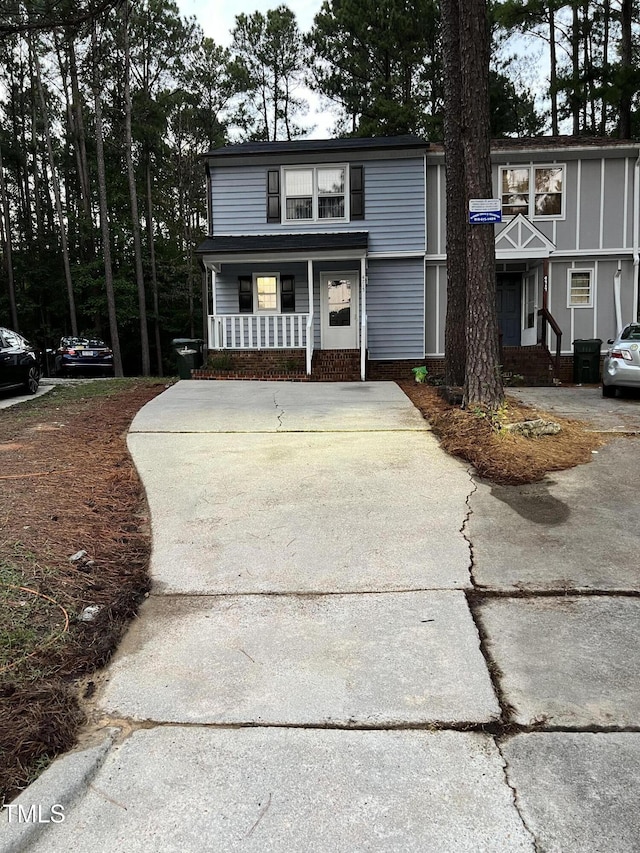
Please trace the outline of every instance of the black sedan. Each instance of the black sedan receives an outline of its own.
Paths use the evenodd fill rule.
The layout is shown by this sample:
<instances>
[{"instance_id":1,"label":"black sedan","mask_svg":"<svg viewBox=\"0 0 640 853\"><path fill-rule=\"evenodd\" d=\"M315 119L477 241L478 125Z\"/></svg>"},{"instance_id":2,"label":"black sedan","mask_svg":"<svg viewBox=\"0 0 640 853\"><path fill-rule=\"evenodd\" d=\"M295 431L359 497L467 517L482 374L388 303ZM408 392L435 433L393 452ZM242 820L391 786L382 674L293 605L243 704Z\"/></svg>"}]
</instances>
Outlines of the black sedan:
<instances>
[{"instance_id":1,"label":"black sedan","mask_svg":"<svg viewBox=\"0 0 640 853\"><path fill-rule=\"evenodd\" d=\"M24 393L35 394L39 386L40 374L39 357L37 351L20 335L6 328L0 327L0 388L22 388Z\"/></svg>"},{"instance_id":2,"label":"black sedan","mask_svg":"<svg viewBox=\"0 0 640 853\"><path fill-rule=\"evenodd\" d=\"M66 376L82 374L89 375L113 375L114 371L113 352L102 340L98 339L75 337L63 337L60 341L60 345L55 354L55 371L57 375Z\"/></svg>"}]
</instances>

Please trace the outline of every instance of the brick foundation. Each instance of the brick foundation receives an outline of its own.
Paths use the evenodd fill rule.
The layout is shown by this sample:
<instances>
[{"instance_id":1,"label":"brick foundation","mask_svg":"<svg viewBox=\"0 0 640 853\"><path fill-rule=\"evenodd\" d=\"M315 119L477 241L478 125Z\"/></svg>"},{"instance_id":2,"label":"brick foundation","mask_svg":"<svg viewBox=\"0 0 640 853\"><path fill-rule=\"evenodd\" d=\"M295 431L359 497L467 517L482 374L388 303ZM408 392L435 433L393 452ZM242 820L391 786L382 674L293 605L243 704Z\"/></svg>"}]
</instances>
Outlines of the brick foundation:
<instances>
[{"instance_id":1,"label":"brick foundation","mask_svg":"<svg viewBox=\"0 0 640 853\"><path fill-rule=\"evenodd\" d=\"M302 349L281 349L277 350L231 350L209 351L206 365L201 369L192 371L193 379L225 379L303 381L360 381L360 350L318 350L314 351L311 376L306 376L306 352ZM505 347L502 352L503 373L524 377L518 383L528 385L553 385L554 373L553 366L546 352L540 347ZM431 377L440 378L444 377L444 358L420 358L403 360L367 361L366 375L368 380L375 381L413 379L412 368L425 365ZM573 355L562 355L560 361L560 381L565 384L573 383Z\"/></svg>"},{"instance_id":2,"label":"brick foundation","mask_svg":"<svg viewBox=\"0 0 640 853\"><path fill-rule=\"evenodd\" d=\"M213 379L217 380L232 379L255 380L308 381L309 377L306 374L306 351L302 349L270 349L266 350L209 350L207 361L202 369L192 371L193 379Z\"/></svg>"}]
</instances>

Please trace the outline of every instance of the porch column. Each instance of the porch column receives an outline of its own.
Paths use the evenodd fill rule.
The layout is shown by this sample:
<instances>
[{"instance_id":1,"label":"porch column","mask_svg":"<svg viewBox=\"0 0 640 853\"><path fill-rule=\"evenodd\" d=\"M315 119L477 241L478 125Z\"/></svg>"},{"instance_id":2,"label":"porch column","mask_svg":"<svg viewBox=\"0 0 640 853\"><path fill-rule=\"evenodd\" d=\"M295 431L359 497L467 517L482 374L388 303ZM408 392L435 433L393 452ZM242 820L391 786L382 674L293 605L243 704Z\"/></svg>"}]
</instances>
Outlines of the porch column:
<instances>
[{"instance_id":1,"label":"porch column","mask_svg":"<svg viewBox=\"0 0 640 853\"><path fill-rule=\"evenodd\" d=\"M366 257L361 258L360 278L361 282L360 319L361 330L360 335L361 361L361 380L365 382L366 374L367 331L366 296L366 290L367 268Z\"/></svg>"},{"instance_id":2,"label":"porch column","mask_svg":"<svg viewBox=\"0 0 640 853\"><path fill-rule=\"evenodd\" d=\"M310 258L307 262L308 291L309 309L306 333L307 334L306 343L306 374L311 376L312 364L312 360L314 345L314 313L313 290L313 262Z\"/></svg>"},{"instance_id":3,"label":"porch column","mask_svg":"<svg viewBox=\"0 0 640 853\"><path fill-rule=\"evenodd\" d=\"M215 327L216 320L214 319L209 321L208 348L211 349L216 349L217 345ZM214 266L211 269L212 305L212 312L215 318L216 312L216 270Z\"/></svg>"}]
</instances>

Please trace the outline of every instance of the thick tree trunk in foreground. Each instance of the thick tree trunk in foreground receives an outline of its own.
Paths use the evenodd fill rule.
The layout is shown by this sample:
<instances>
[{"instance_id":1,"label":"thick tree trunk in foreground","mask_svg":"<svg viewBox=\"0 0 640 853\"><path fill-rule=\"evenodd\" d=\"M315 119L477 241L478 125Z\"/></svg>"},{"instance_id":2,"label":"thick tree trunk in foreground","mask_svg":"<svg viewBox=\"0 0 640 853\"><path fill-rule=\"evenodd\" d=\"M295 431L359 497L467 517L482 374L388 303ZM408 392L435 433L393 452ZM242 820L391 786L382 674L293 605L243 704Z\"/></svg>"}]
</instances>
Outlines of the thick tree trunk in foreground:
<instances>
[{"instance_id":1,"label":"thick tree trunk in foreground","mask_svg":"<svg viewBox=\"0 0 640 853\"><path fill-rule=\"evenodd\" d=\"M462 386L464 382L466 362L466 248L469 230L465 188L465 174L464 155L461 134L461 84L459 33L459 0L441 0L441 18L443 53L443 82L445 106L444 115L444 141L446 184L446 243L447 265L447 305L445 329L445 385Z\"/></svg>"},{"instance_id":2,"label":"thick tree trunk in foreground","mask_svg":"<svg viewBox=\"0 0 640 853\"><path fill-rule=\"evenodd\" d=\"M498 409L504 398L499 362L496 296L494 226L487 224L470 225L467 243L467 361L463 400L463 407L479 406L490 409ZM488 74L489 68L489 39L486 0L459 0L460 52L462 87L462 136L465 164L466 198L492 198L491 163L490 159Z\"/></svg>"}]
</instances>

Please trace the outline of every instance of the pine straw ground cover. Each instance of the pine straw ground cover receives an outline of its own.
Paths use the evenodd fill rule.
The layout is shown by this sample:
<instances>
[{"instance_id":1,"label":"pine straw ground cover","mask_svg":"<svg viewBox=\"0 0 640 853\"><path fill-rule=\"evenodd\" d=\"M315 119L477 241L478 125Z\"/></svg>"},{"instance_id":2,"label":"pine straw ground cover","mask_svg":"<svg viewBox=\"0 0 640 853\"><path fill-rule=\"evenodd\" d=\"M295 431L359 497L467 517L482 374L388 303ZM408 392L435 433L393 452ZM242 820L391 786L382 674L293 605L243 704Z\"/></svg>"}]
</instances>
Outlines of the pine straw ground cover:
<instances>
[{"instance_id":1,"label":"pine straw ground cover","mask_svg":"<svg viewBox=\"0 0 640 853\"><path fill-rule=\"evenodd\" d=\"M55 755L71 746L83 719L75 680L96 670L108 660L126 626L150 586L147 571L150 548L149 528L144 493L126 447L126 432L135 412L167 386L159 380L113 380L58 387L31 402L0 411L0 736L0 804L28 783ZM73 562L69 559L83 549L87 555Z\"/></svg>"},{"instance_id":2,"label":"pine straw ground cover","mask_svg":"<svg viewBox=\"0 0 640 853\"><path fill-rule=\"evenodd\" d=\"M408 381L397 383L429 422L442 447L449 453L471 463L478 476L504 485L520 485L540 481L548 472L566 469L591 461L593 451L604 444L602 437L593 432L588 432L584 423L561 418L531 408L507 396L505 406L495 417L482 412L466 411L445 401L435 386ZM503 424L520 422L540 417L560 424L562 430L556 434L530 438L509 433L500 428Z\"/></svg>"}]
</instances>

